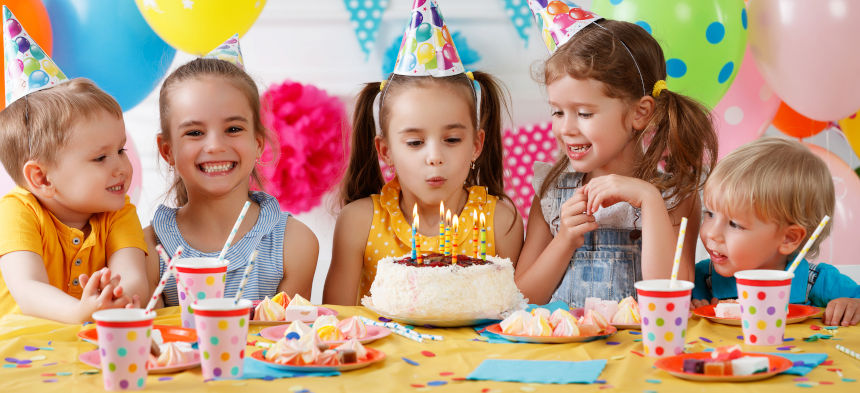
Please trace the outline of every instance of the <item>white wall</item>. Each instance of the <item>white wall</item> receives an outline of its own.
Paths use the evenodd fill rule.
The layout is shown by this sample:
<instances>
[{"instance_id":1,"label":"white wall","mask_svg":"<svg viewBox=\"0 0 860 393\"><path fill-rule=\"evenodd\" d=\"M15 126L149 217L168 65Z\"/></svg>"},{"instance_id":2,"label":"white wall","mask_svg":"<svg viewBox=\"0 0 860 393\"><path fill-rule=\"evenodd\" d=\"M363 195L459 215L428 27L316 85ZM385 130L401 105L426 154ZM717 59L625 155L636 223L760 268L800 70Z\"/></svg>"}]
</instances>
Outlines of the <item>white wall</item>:
<instances>
[{"instance_id":1,"label":"white wall","mask_svg":"<svg viewBox=\"0 0 860 393\"><path fill-rule=\"evenodd\" d=\"M411 0L391 0L389 8L384 14L375 50L365 62L349 22L349 16L341 0L292 1L269 0L259 19L241 40L246 69L262 88L288 79L317 86L343 99L349 109L352 105L352 97L364 82L381 80L380 66L382 54L395 37L400 35L410 13ZM490 72L502 80L511 92L513 104L511 124L519 125L547 121L549 112L543 90L531 77L531 68L546 56L546 50L533 26L528 48L524 46L505 13L502 0L480 0L458 1L449 0L439 2L451 32L459 31L466 37L470 47L477 49L483 60L475 68ZM137 204L141 221L147 226L157 205L164 201L166 166L159 162L155 146L155 136L158 130L157 89L145 100L125 114L127 128L141 156L143 186ZM335 220L323 206L297 217L316 233L321 246L311 301L320 302L325 277L331 258L332 233ZM829 148L854 167L860 163L840 137L827 133L812 140ZM170 71L193 58L189 55L178 52ZM586 8L591 1L580 1ZM768 133L778 133L772 129Z\"/></svg>"}]
</instances>

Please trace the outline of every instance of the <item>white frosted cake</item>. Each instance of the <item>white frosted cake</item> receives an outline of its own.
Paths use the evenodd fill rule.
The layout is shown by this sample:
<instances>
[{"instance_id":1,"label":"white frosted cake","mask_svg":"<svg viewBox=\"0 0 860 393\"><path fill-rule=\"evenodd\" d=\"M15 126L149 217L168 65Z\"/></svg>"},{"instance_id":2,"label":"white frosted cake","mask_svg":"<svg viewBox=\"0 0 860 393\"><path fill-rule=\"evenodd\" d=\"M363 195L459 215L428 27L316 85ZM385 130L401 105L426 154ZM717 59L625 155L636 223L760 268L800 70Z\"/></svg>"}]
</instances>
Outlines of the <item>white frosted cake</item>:
<instances>
[{"instance_id":1,"label":"white frosted cake","mask_svg":"<svg viewBox=\"0 0 860 393\"><path fill-rule=\"evenodd\" d=\"M401 318L436 320L494 319L501 319L510 312L525 308L527 302L515 285L513 266L509 259L488 256L483 260L459 255L457 265L452 265L450 256L432 254L423 257L423 264L416 264L409 256L397 258L388 257L378 262L376 275L370 289L370 295L362 298L362 304L383 314Z\"/></svg>"}]
</instances>

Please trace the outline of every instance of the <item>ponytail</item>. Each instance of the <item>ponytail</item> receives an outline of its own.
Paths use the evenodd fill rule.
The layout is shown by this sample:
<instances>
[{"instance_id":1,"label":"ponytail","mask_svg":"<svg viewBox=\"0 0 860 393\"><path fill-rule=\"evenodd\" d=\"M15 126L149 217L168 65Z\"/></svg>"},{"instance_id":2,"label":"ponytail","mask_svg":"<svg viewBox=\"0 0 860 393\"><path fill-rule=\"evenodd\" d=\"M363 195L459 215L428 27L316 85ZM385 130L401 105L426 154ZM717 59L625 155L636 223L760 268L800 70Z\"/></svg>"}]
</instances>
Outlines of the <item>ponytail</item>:
<instances>
[{"instance_id":1,"label":"ponytail","mask_svg":"<svg viewBox=\"0 0 860 393\"><path fill-rule=\"evenodd\" d=\"M666 192L663 197L668 201L675 201L673 209L682 201L694 196L702 186L710 168L715 166L718 151L717 140L710 113L702 104L684 95L668 90L664 90L655 97L656 105L651 121L646 132L639 133L639 144L647 133L651 133L651 140L647 149L637 167L635 176L653 184L662 192ZM662 174L659 169L662 160L665 164Z\"/></svg>"},{"instance_id":2,"label":"ponytail","mask_svg":"<svg viewBox=\"0 0 860 393\"><path fill-rule=\"evenodd\" d=\"M364 198L380 191L385 183L379 164L378 154L375 147L376 127L373 114L373 107L375 98L380 91L380 82L372 82L366 84L357 97L353 119L353 131L351 139L349 163L341 185L340 195L341 207L356 200Z\"/></svg>"},{"instance_id":3,"label":"ponytail","mask_svg":"<svg viewBox=\"0 0 860 393\"><path fill-rule=\"evenodd\" d=\"M508 113L507 95L498 80L491 75L480 71L473 71L474 81L480 86L481 106L477 129L484 129L485 135L482 152L475 162L475 169L471 171L466 181L466 185L478 185L486 187L488 194L510 200L504 190L504 178L502 132L502 113Z\"/></svg>"}]
</instances>

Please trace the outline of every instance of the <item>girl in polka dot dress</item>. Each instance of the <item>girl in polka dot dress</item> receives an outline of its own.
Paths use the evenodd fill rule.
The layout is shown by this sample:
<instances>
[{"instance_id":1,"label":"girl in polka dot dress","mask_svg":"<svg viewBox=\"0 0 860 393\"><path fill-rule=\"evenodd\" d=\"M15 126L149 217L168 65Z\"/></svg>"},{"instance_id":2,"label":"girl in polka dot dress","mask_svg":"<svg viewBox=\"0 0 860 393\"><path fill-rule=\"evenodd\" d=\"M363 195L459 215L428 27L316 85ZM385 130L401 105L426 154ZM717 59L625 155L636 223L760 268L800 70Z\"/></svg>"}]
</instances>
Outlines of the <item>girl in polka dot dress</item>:
<instances>
[{"instance_id":1,"label":"girl in polka dot dress","mask_svg":"<svg viewBox=\"0 0 860 393\"><path fill-rule=\"evenodd\" d=\"M582 307L587 297L618 300L635 294L633 283L643 279L668 278L671 272L677 232L682 217L689 217L679 279L692 280L693 260L701 207L697 196L706 172L705 162L713 163L716 156L716 139L707 109L691 99L665 88L666 68L661 47L644 29L632 23L602 19L588 12L586 17L563 29L552 25L552 18L540 17L547 24L545 37L557 38L548 42L552 54L546 62L543 76L552 112L552 131L561 149L561 159L553 165L536 162L534 181L536 195L531 206L526 237L516 273L517 286L534 303L560 300L576 307ZM534 13L544 12L538 2L530 2Z\"/></svg>"},{"instance_id":2,"label":"girl in polka dot dress","mask_svg":"<svg viewBox=\"0 0 860 393\"><path fill-rule=\"evenodd\" d=\"M243 293L243 299L258 300L273 296L280 291L310 297L318 250L317 238L308 227L281 209L277 199L263 192L250 190L251 183L261 184L256 166L264 148L267 132L261 122L259 94L255 83L244 70L232 62L211 58L200 58L181 66L166 78L160 92L161 131L157 140L160 155L168 163L175 178L171 190L175 195L175 207L160 205L154 214L151 225L143 230L149 247L147 274L153 288L166 267L155 251L156 244L162 244L170 255L181 245L184 249L182 257L217 257L221 250L245 202L252 202L225 257L229 261L223 297L233 297L237 291L250 255L256 249L259 253ZM179 302L175 278L170 277L162 295L165 306L176 306Z\"/></svg>"},{"instance_id":3,"label":"girl in polka dot dress","mask_svg":"<svg viewBox=\"0 0 860 393\"><path fill-rule=\"evenodd\" d=\"M416 76L411 71L415 64L401 58L395 71L387 81L367 84L358 96L354 116L350 163L341 190L342 209L335 227L332 259L323 297L324 303L354 305L367 294L375 276L377 263L381 258L402 256L411 253L411 227L413 220L413 206L417 206L419 221L417 240L421 254L439 252L440 201L460 218L458 235L452 239L457 255L474 255L471 232L474 225L473 214L483 213L487 219L487 254L511 259L515 264L523 239L522 221L514 206L504 194L501 134L501 116L504 99L501 89L493 77L481 72L465 73L460 62ZM386 184L378 163L381 158L394 173L394 178ZM441 15L428 15L425 20L441 21Z\"/></svg>"}]
</instances>

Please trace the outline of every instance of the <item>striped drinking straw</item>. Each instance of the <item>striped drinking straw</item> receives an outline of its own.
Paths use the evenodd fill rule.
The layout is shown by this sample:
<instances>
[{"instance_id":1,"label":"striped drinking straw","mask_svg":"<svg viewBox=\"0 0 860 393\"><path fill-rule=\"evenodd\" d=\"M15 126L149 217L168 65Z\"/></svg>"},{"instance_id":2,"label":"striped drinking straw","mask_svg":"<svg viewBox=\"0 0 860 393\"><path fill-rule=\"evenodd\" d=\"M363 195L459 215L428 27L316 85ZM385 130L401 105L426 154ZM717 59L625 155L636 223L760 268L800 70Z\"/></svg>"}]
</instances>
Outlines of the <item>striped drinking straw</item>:
<instances>
[{"instance_id":1,"label":"striped drinking straw","mask_svg":"<svg viewBox=\"0 0 860 393\"><path fill-rule=\"evenodd\" d=\"M235 296L234 297L234 304L238 304L245 287L247 284L250 273L253 269L255 260L258 254L258 250L254 250L249 257L247 265L242 277L239 287Z\"/></svg>"},{"instance_id":2,"label":"striped drinking straw","mask_svg":"<svg viewBox=\"0 0 860 393\"><path fill-rule=\"evenodd\" d=\"M223 248L218 257L219 262L223 260L241 224L244 219L247 212L250 206L250 201L246 201L231 231Z\"/></svg>"},{"instance_id":3,"label":"striped drinking straw","mask_svg":"<svg viewBox=\"0 0 860 393\"><path fill-rule=\"evenodd\" d=\"M799 254L797 255L787 271L790 273L793 273L807 253L831 218L827 215L825 215L820 222L818 226L808 240Z\"/></svg>"},{"instance_id":4,"label":"striped drinking straw","mask_svg":"<svg viewBox=\"0 0 860 393\"><path fill-rule=\"evenodd\" d=\"M680 262L684 241L686 231L687 221L688 221L686 217L682 217L682 218L679 230L677 243L674 257L672 270L671 277L670 288L676 285L678 271L679 271Z\"/></svg>"}]
</instances>

